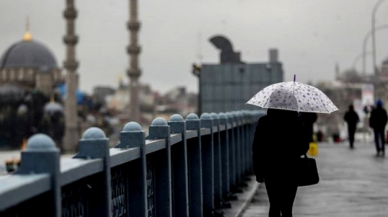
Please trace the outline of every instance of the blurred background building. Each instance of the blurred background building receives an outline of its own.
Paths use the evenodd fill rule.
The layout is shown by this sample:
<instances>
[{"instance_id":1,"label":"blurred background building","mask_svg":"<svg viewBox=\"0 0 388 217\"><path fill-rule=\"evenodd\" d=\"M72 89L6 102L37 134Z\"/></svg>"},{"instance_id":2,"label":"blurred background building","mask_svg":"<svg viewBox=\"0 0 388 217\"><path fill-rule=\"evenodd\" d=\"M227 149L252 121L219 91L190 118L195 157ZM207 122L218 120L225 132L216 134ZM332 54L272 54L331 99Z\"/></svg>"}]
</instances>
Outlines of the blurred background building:
<instances>
[{"instance_id":1,"label":"blurred background building","mask_svg":"<svg viewBox=\"0 0 388 217\"><path fill-rule=\"evenodd\" d=\"M56 58L48 48L42 43L35 40L29 30L29 25L27 20L27 28L22 40L11 45L3 53L0 60L0 148L6 147L11 148L20 148L28 137L35 133L43 132L51 136L59 144L61 144L64 124L63 119L63 108L61 104L54 101L61 101L61 97L56 89L63 81L61 70L57 65Z\"/></svg>"},{"instance_id":2,"label":"blurred background building","mask_svg":"<svg viewBox=\"0 0 388 217\"><path fill-rule=\"evenodd\" d=\"M25 91L29 91L34 89L38 90L47 95L53 94L55 87L63 81L61 71L57 65L56 58L48 48L43 44L33 39L28 27L22 41L17 42L9 47L2 55L0 61L0 86L9 86Z\"/></svg>"},{"instance_id":3,"label":"blurred background building","mask_svg":"<svg viewBox=\"0 0 388 217\"><path fill-rule=\"evenodd\" d=\"M380 99L385 103L384 105L387 109L388 99L388 87L387 83L388 79L388 59L383 61L376 74L370 74L366 75L354 69L348 69L341 72L337 64L336 69L336 77L334 81L318 82L314 85L321 90L333 101L333 103L338 107L339 111L329 115L319 115L315 131L321 131L328 138L337 136L343 139L347 139L347 134L343 119L349 105L353 105L361 120L358 126L357 132L359 133L360 137L359 139L371 139L372 136L369 130L369 117L371 109L375 106L375 100Z\"/></svg>"},{"instance_id":4,"label":"blurred background building","mask_svg":"<svg viewBox=\"0 0 388 217\"><path fill-rule=\"evenodd\" d=\"M241 60L241 54L238 52L234 52L232 44L228 39L222 36L217 36L210 39L210 41L216 48L220 50L220 64L211 64L205 63L200 66L194 66L193 73L199 77L199 113L204 112L224 112L245 109L251 110L259 108L245 104L250 98L266 86L283 81L284 74L282 64L278 58L278 50L274 49L269 49L269 58L268 62L254 63L246 63Z\"/></svg>"}]
</instances>

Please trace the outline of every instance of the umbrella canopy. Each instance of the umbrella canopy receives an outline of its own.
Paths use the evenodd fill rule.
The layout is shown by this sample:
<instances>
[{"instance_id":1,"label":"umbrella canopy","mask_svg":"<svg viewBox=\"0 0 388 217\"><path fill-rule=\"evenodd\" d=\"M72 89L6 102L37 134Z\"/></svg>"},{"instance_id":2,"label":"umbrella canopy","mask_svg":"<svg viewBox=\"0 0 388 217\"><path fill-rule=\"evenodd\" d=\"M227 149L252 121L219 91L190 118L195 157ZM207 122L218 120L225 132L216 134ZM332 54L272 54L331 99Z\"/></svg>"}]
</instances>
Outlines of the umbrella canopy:
<instances>
[{"instance_id":1,"label":"umbrella canopy","mask_svg":"<svg viewBox=\"0 0 388 217\"><path fill-rule=\"evenodd\" d=\"M0 94L3 95L19 95L24 93L24 90L17 86L16 86L9 84L5 84L0 87Z\"/></svg>"},{"instance_id":2,"label":"umbrella canopy","mask_svg":"<svg viewBox=\"0 0 388 217\"><path fill-rule=\"evenodd\" d=\"M45 113L50 114L54 114L52 113L58 112L63 113L63 108L61 104L54 102L51 102L47 103L44 107L44 109Z\"/></svg>"},{"instance_id":3,"label":"umbrella canopy","mask_svg":"<svg viewBox=\"0 0 388 217\"><path fill-rule=\"evenodd\" d=\"M6 103L15 102L19 100L23 99L25 92L23 89L17 86L9 84L5 84L0 86L0 102Z\"/></svg>"},{"instance_id":4,"label":"umbrella canopy","mask_svg":"<svg viewBox=\"0 0 388 217\"><path fill-rule=\"evenodd\" d=\"M295 82L283 82L274 84L267 87L262 90L253 96L247 103L253 105L258 106L264 108L269 108L285 110L289 110L301 112L324 113L331 113L338 110L338 109L332 102L323 92L316 88L312 86L294 81Z\"/></svg>"},{"instance_id":5,"label":"umbrella canopy","mask_svg":"<svg viewBox=\"0 0 388 217\"><path fill-rule=\"evenodd\" d=\"M81 105L84 101L85 95L81 90L77 89L76 91L76 95L77 105ZM58 86L57 90L58 90L62 97L63 98L67 97L66 96L66 85L64 84L60 84L62 85Z\"/></svg>"}]
</instances>

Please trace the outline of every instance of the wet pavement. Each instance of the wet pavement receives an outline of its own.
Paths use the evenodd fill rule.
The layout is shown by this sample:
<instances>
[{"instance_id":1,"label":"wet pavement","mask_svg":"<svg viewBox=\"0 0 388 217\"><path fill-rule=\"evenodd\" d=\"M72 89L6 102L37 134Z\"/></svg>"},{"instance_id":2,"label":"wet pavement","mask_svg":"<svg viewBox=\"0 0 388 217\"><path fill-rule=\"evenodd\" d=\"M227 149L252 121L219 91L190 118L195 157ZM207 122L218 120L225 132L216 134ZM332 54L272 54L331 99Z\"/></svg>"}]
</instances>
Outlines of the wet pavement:
<instances>
[{"instance_id":1,"label":"wet pavement","mask_svg":"<svg viewBox=\"0 0 388 217\"><path fill-rule=\"evenodd\" d=\"M339 145L329 144L319 144L319 154L317 158L318 169L320 174L320 183L313 186L299 188L294 204L294 217L305 217L309 216L320 217L388 217L388 156L384 157L376 157L373 144L357 144L355 149L351 150L344 144ZM263 217L268 216L269 203L264 185L260 185L251 203L242 216L245 217Z\"/></svg>"}]
</instances>

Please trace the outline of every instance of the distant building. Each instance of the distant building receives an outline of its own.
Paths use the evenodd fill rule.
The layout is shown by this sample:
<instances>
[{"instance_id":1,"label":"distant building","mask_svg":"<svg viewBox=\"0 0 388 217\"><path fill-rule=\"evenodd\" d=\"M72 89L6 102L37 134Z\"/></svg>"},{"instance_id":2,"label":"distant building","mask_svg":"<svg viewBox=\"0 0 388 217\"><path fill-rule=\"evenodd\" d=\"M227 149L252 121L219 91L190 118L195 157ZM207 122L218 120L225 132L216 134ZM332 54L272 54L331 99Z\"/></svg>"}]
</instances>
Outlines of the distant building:
<instances>
[{"instance_id":1,"label":"distant building","mask_svg":"<svg viewBox=\"0 0 388 217\"><path fill-rule=\"evenodd\" d=\"M274 49L269 50L269 62L257 63L245 63L240 60L240 52L234 52L231 42L220 35L209 40L215 45L215 47L221 50L220 55L221 64L202 64L199 70L197 67L194 72L199 78L199 113L208 112L223 112L246 109L248 110L259 109L256 107L245 104L251 97L265 87L271 84L283 81L283 71L282 64L278 59L278 51Z\"/></svg>"},{"instance_id":2,"label":"distant building","mask_svg":"<svg viewBox=\"0 0 388 217\"><path fill-rule=\"evenodd\" d=\"M157 91L153 90L149 84L139 83L138 89L140 108L139 118L142 125L149 125L153 119L160 116L167 117L171 116L173 114L180 114L183 116L195 111L197 104L197 95L192 93L188 93L185 87L177 87L172 89L163 95ZM128 119L128 115L126 113L130 107L130 89L128 85L120 82L118 87L113 94L106 95L105 99L105 103L108 110L118 115L118 117L124 124L128 121L133 121L132 119Z\"/></svg>"},{"instance_id":3,"label":"distant building","mask_svg":"<svg viewBox=\"0 0 388 217\"><path fill-rule=\"evenodd\" d=\"M107 96L114 95L116 91L114 88L107 86L98 86L94 88L93 93L94 98L95 96L96 101L102 104L104 104L106 103L105 100Z\"/></svg>"},{"instance_id":4,"label":"distant building","mask_svg":"<svg viewBox=\"0 0 388 217\"><path fill-rule=\"evenodd\" d=\"M187 92L185 87L179 87L179 86L169 91L164 95L163 100L159 102L156 111L158 115L163 114L171 115L176 114L181 114L182 116L186 116L190 113L194 113L197 107L197 98L198 98L197 94Z\"/></svg>"},{"instance_id":5,"label":"distant building","mask_svg":"<svg viewBox=\"0 0 388 217\"><path fill-rule=\"evenodd\" d=\"M343 123L344 123L343 117L348 108L349 105L353 105L361 120L359 124L359 130L366 130L369 126L368 120L369 115L365 111L375 104L376 99L380 99L383 100L385 108L388 109L388 88L386 84L388 81L388 60L384 60L377 75L373 74L364 75L359 73L354 69L346 70L341 73L337 64L336 69L336 81L330 82L320 82L316 84L317 88L323 91L333 102L340 110L329 115L321 115L318 119L318 126L321 131L328 136L332 136L334 134L341 134L341 131L345 131Z\"/></svg>"},{"instance_id":6,"label":"distant building","mask_svg":"<svg viewBox=\"0 0 388 217\"><path fill-rule=\"evenodd\" d=\"M23 40L12 45L2 54L0 61L0 86L5 84L14 86L23 90L29 91L35 89L39 90L48 96L52 94L55 87L63 81L60 68L59 70L56 60L51 51L43 44L34 40L33 39L31 33L27 30L23 37Z\"/></svg>"},{"instance_id":7,"label":"distant building","mask_svg":"<svg viewBox=\"0 0 388 217\"><path fill-rule=\"evenodd\" d=\"M28 29L28 22L27 29L22 40L13 44L1 54L0 64L0 147L19 148L24 144L23 141L32 135L38 133L44 133L51 136L55 141L57 145L61 144L64 128L64 122L63 118L64 114L62 105L58 102L62 101L55 92L56 87L63 83L63 77L52 52L43 44L34 40Z\"/></svg>"}]
</instances>

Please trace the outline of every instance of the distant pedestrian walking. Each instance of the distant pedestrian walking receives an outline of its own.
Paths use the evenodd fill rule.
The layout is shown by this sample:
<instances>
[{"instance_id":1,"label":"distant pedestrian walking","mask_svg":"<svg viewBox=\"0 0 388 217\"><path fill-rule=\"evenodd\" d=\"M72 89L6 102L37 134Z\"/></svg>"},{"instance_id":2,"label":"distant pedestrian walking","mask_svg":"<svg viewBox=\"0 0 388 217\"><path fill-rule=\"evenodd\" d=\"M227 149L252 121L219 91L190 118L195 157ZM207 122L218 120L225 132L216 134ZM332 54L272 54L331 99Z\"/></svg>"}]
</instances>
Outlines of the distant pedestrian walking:
<instances>
[{"instance_id":1,"label":"distant pedestrian walking","mask_svg":"<svg viewBox=\"0 0 388 217\"><path fill-rule=\"evenodd\" d=\"M382 156L386 155L385 154L385 128L388 119L386 110L383 107L383 102L379 99L376 103L376 108L372 110L370 118L370 127L373 128L374 132L376 149L377 152L376 155L379 156L381 152Z\"/></svg>"},{"instance_id":2,"label":"distant pedestrian walking","mask_svg":"<svg viewBox=\"0 0 388 217\"><path fill-rule=\"evenodd\" d=\"M346 121L348 128L348 136L350 148L353 149L354 147L354 140L356 129L357 124L359 121L360 120L358 115L354 110L354 109L353 105L350 105L347 112L345 113L344 120Z\"/></svg>"},{"instance_id":3,"label":"distant pedestrian walking","mask_svg":"<svg viewBox=\"0 0 388 217\"><path fill-rule=\"evenodd\" d=\"M266 187L270 204L269 217L291 217L293 204L297 191L298 185L293 177L295 177L300 156L306 154L309 148L309 142L307 138L305 129L301 121L298 117L298 113L294 111L279 110L273 109L268 109L267 115L259 119L254 136L253 149L253 168L258 182L265 182Z\"/></svg>"}]
</instances>

